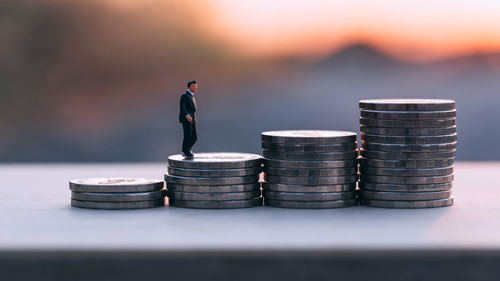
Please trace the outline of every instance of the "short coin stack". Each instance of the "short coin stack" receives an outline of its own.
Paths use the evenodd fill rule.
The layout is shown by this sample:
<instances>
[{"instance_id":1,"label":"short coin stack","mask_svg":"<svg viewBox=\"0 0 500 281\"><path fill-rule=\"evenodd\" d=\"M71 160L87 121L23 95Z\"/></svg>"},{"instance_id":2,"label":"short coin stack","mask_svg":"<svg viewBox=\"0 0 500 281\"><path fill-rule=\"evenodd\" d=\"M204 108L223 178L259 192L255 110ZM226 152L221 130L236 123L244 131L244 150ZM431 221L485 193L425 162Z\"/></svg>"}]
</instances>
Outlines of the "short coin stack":
<instances>
[{"instance_id":1,"label":"short coin stack","mask_svg":"<svg viewBox=\"0 0 500 281\"><path fill-rule=\"evenodd\" d=\"M352 206L356 204L355 193L357 178L357 153L356 133L352 132L320 130L296 130L294 131L270 131L261 133L264 162L264 169L266 181L263 186L265 205L274 207L295 208L335 208Z\"/></svg>"},{"instance_id":2,"label":"short coin stack","mask_svg":"<svg viewBox=\"0 0 500 281\"><path fill-rule=\"evenodd\" d=\"M165 174L165 180L167 183L167 195L169 198L169 205L176 207L210 209L219 209L244 208L262 206L262 202L261 189L259 181L259 176L262 171L262 157L256 154L240 153L196 153L193 159L187 159L179 154L168 157L168 174Z\"/></svg>"},{"instance_id":3,"label":"short coin stack","mask_svg":"<svg viewBox=\"0 0 500 281\"><path fill-rule=\"evenodd\" d=\"M454 159L457 143L455 102L451 100L425 99L380 99L378 100L361 100L359 104L361 117L360 126L362 141L359 162L360 175L359 192L361 204L374 207L397 208L425 208L449 206L453 204L452 188Z\"/></svg>"},{"instance_id":4,"label":"short coin stack","mask_svg":"<svg viewBox=\"0 0 500 281\"><path fill-rule=\"evenodd\" d=\"M70 180L69 185L71 192L71 205L75 207L95 209L138 209L164 206L164 199L166 195L166 191L162 180L158 180L141 178L118 178L95 178Z\"/></svg>"}]
</instances>

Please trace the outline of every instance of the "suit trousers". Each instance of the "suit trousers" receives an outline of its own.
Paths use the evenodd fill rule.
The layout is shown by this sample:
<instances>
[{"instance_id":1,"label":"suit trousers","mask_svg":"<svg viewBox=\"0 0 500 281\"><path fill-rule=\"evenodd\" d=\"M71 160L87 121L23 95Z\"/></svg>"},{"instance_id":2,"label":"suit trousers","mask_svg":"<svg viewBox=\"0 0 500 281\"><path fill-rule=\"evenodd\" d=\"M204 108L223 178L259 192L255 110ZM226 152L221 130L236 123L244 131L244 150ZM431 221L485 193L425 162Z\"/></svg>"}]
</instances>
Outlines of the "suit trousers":
<instances>
[{"instance_id":1,"label":"suit trousers","mask_svg":"<svg viewBox=\"0 0 500 281\"><path fill-rule=\"evenodd\" d=\"M182 152L186 153L191 151L192 146L194 145L197 140L197 135L196 126L194 122L195 121L191 122L185 121L187 122L182 122L183 130L183 135Z\"/></svg>"}]
</instances>

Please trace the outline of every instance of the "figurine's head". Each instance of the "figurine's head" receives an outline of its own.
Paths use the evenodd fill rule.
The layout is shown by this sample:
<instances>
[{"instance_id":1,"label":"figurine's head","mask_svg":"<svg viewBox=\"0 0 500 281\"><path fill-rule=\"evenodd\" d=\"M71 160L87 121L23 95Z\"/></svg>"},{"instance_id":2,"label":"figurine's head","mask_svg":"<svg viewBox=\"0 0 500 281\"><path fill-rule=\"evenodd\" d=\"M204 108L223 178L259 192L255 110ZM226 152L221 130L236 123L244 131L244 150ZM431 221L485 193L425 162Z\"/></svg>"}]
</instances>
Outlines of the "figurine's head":
<instances>
[{"instance_id":1,"label":"figurine's head","mask_svg":"<svg viewBox=\"0 0 500 281\"><path fill-rule=\"evenodd\" d=\"M197 81L193 80L187 83L187 87L192 93L196 93L198 89Z\"/></svg>"}]
</instances>

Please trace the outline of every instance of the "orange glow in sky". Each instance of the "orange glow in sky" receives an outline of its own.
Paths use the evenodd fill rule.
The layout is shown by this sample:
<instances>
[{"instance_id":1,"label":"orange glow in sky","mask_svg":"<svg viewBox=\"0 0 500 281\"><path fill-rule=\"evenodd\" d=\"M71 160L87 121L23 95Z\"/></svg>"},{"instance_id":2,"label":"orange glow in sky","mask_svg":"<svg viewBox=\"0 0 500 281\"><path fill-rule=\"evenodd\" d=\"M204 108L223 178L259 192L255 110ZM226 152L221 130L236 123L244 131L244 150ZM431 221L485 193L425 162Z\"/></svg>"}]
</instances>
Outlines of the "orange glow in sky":
<instances>
[{"instance_id":1,"label":"orange glow in sky","mask_svg":"<svg viewBox=\"0 0 500 281\"><path fill-rule=\"evenodd\" d=\"M214 40L221 40L229 43L247 54L261 56L302 56L319 57L327 55L344 46L354 43L368 43L390 54L408 60L425 61L477 52L493 52L500 51L500 0L191 0L106 0L115 5L128 8L165 1L188 7L198 7L193 12L192 17L205 18L209 21L205 27L213 36Z\"/></svg>"},{"instance_id":2,"label":"orange glow in sky","mask_svg":"<svg viewBox=\"0 0 500 281\"><path fill-rule=\"evenodd\" d=\"M251 54L260 55L325 55L345 45L356 42L370 43L393 55L412 60L430 60L474 52L491 52L500 50L500 0L351 0L347 1L327 0L210 0L217 15L218 32L240 48Z\"/></svg>"}]
</instances>

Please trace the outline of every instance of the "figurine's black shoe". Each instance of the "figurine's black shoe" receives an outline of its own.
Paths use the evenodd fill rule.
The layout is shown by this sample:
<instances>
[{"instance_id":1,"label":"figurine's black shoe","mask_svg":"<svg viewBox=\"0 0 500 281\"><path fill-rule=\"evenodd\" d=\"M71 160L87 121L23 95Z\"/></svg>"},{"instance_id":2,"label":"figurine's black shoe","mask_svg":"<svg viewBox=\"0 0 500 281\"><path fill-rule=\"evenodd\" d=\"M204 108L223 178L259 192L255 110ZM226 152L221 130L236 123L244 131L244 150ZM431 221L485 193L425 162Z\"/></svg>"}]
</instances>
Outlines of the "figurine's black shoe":
<instances>
[{"instance_id":1,"label":"figurine's black shoe","mask_svg":"<svg viewBox=\"0 0 500 281\"><path fill-rule=\"evenodd\" d=\"M186 159L192 159L194 156L194 154L190 152L181 152L181 155Z\"/></svg>"}]
</instances>

